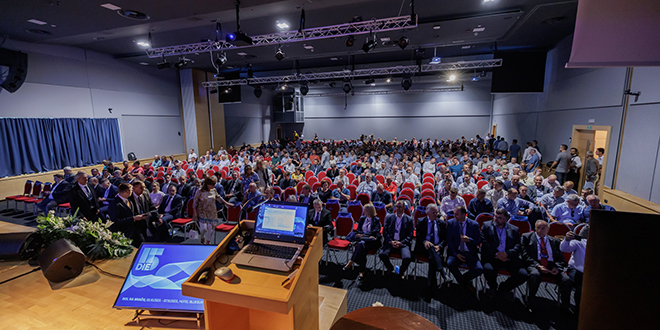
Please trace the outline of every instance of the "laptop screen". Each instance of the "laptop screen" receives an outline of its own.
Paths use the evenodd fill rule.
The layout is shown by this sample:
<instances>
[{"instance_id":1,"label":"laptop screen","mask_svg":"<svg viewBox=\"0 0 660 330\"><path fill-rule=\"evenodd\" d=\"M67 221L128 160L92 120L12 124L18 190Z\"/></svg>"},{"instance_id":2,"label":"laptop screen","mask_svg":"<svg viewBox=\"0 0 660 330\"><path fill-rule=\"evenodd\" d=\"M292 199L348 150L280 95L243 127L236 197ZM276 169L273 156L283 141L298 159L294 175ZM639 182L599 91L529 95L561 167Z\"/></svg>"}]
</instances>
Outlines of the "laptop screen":
<instances>
[{"instance_id":1,"label":"laptop screen","mask_svg":"<svg viewBox=\"0 0 660 330\"><path fill-rule=\"evenodd\" d=\"M261 205L256 221L255 230L255 238L275 240L303 244L304 240L308 208L307 204L301 203L277 202L269 202Z\"/></svg>"}]
</instances>

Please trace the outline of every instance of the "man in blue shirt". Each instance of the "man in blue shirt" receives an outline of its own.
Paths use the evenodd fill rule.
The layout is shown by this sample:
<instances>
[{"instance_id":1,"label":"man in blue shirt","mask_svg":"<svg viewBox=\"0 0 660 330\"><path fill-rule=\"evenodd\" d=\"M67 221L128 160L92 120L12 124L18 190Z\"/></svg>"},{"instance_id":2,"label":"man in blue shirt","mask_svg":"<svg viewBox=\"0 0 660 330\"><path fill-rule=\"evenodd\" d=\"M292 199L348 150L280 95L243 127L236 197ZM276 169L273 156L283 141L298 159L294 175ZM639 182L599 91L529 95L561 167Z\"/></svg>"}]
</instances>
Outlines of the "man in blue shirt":
<instances>
[{"instance_id":1,"label":"man in blue shirt","mask_svg":"<svg viewBox=\"0 0 660 330\"><path fill-rule=\"evenodd\" d=\"M510 215L529 216L536 208L534 204L518 197L518 191L514 188L510 188L507 192L507 196L500 199L497 203L497 209L503 209L507 211Z\"/></svg>"},{"instance_id":2,"label":"man in blue shirt","mask_svg":"<svg viewBox=\"0 0 660 330\"><path fill-rule=\"evenodd\" d=\"M588 205L587 206L583 208L583 219L585 222L589 222L590 218L590 213L592 209L597 210L612 211L616 211L614 208L608 205L604 205L600 203L599 197L596 195L590 195L585 198L587 199L586 200Z\"/></svg>"},{"instance_id":3,"label":"man in blue shirt","mask_svg":"<svg viewBox=\"0 0 660 330\"><path fill-rule=\"evenodd\" d=\"M556 205L553 209L551 213L551 222L561 222L565 224L570 227L572 227L578 224L583 221L584 212L583 207L579 205L579 197L575 194L571 194L566 197L566 202Z\"/></svg>"},{"instance_id":4,"label":"man in blue shirt","mask_svg":"<svg viewBox=\"0 0 660 330\"><path fill-rule=\"evenodd\" d=\"M532 148L530 150L530 154L531 156L525 167L525 168L528 173L532 173L538 167L540 163L540 159L536 151L536 149Z\"/></svg>"},{"instance_id":5,"label":"man in blue shirt","mask_svg":"<svg viewBox=\"0 0 660 330\"><path fill-rule=\"evenodd\" d=\"M470 201L468 205L468 214L469 218L474 219L481 213L492 213L494 208L492 203L489 199L485 198L486 196L486 191L482 189L478 189L475 197Z\"/></svg>"},{"instance_id":6,"label":"man in blue shirt","mask_svg":"<svg viewBox=\"0 0 660 330\"><path fill-rule=\"evenodd\" d=\"M509 147L510 154L510 158L515 158L520 159L521 154L520 156L521 147L516 143L518 142L517 139L513 139L512 142L512 143Z\"/></svg>"},{"instance_id":7,"label":"man in blue shirt","mask_svg":"<svg viewBox=\"0 0 660 330\"><path fill-rule=\"evenodd\" d=\"M350 201L350 191L346 188L344 186L344 182L342 181L338 181L337 183L337 187L332 193L332 199L338 199L340 203L341 204L345 204L349 199Z\"/></svg>"}]
</instances>

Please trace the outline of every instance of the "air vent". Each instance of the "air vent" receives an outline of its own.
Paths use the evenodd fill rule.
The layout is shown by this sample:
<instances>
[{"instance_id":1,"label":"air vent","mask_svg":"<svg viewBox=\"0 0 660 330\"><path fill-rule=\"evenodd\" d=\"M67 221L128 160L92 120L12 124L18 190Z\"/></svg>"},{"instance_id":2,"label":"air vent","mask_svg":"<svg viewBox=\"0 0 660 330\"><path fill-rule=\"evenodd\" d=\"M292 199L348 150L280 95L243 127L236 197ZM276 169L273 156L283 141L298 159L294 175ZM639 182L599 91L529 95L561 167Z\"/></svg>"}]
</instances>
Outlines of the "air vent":
<instances>
[{"instance_id":1,"label":"air vent","mask_svg":"<svg viewBox=\"0 0 660 330\"><path fill-rule=\"evenodd\" d=\"M116 11L122 17L134 20L148 20L151 18L146 14L138 11L121 9Z\"/></svg>"},{"instance_id":2,"label":"air vent","mask_svg":"<svg viewBox=\"0 0 660 330\"><path fill-rule=\"evenodd\" d=\"M41 35L52 35L52 33L51 32L39 29L27 29L24 31L31 33Z\"/></svg>"}]
</instances>

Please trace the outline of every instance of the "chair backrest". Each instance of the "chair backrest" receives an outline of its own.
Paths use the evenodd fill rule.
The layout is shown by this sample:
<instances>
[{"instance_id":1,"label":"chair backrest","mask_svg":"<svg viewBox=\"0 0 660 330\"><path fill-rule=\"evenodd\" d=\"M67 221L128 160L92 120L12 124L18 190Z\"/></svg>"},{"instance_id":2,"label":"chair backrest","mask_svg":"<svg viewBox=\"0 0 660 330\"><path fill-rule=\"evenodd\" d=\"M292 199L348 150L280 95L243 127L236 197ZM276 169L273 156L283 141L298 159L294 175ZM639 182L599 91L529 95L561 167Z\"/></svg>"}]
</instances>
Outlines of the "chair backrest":
<instances>
[{"instance_id":1,"label":"chair backrest","mask_svg":"<svg viewBox=\"0 0 660 330\"><path fill-rule=\"evenodd\" d=\"M369 203L370 201L370 196L365 193L361 193L357 195L356 200L358 200L363 206Z\"/></svg>"},{"instance_id":2,"label":"chair backrest","mask_svg":"<svg viewBox=\"0 0 660 330\"><path fill-rule=\"evenodd\" d=\"M434 184L430 183L426 182L428 183L423 183L422 186L422 191L427 190L434 190Z\"/></svg>"},{"instance_id":3,"label":"chair backrest","mask_svg":"<svg viewBox=\"0 0 660 330\"><path fill-rule=\"evenodd\" d=\"M276 195L281 196L282 192L281 188L278 186L272 186L273 190L274 190Z\"/></svg>"},{"instance_id":4,"label":"chair backrest","mask_svg":"<svg viewBox=\"0 0 660 330\"><path fill-rule=\"evenodd\" d=\"M162 177L157 177L157 179L156 179L158 183L162 186L162 185L164 182L164 178Z\"/></svg>"},{"instance_id":5,"label":"chair backrest","mask_svg":"<svg viewBox=\"0 0 660 330\"><path fill-rule=\"evenodd\" d=\"M424 196L426 197L422 197L419 202L419 205L423 207L427 207L429 204L436 203L435 198L429 197L431 196Z\"/></svg>"},{"instance_id":6,"label":"chair backrest","mask_svg":"<svg viewBox=\"0 0 660 330\"><path fill-rule=\"evenodd\" d=\"M332 184L329 186L329 190L334 191L336 188L337 190L337 186L336 184Z\"/></svg>"},{"instance_id":7,"label":"chair backrest","mask_svg":"<svg viewBox=\"0 0 660 330\"><path fill-rule=\"evenodd\" d=\"M574 231L576 235L580 235L579 234L583 228L587 225L586 223L582 223L580 224L574 228Z\"/></svg>"},{"instance_id":8,"label":"chair backrest","mask_svg":"<svg viewBox=\"0 0 660 330\"><path fill-rule=\"evenodd\" d=\"M382 225L384 225L386 214L387 216L387 211L385 207L385 204L381 202L374 202L373 204L376 210L377 217L379 218L382 227Z\"/></svg>"},{"instance_id":9,"label":"chair backrest","mask_svg":"<svg viewBox=\"0 0 660 330\"><path fill-rule=\"evenodd\" d=\"M408 188L405 188L401 190L400 195L404 195L408 196L411 202L411 203L415 200L414 197L414 192L413 190Z\"/></svg>"},{"instance_id":10,"label":"chair backrest","mask_svg":"<svg viewBox=\"0 0 660 330\"><path fill-rule=\"evenodd\" d=\"M217 171L215 171L211 169L210 168L207 172L207 174L210 178L210 176L214 176L216 172Z\"/></svg>"},{"instance_id":11,"label":"chair backrest","mask_svg":"<svg viewBox=\"0 0 660 330\"><path fill-rule=\"evenodd\" d=\"M566 224L558 222L551 222L549 226L548 235L553 237L560 236L565 236L568 231L570 231L570 229Z\"/></svg>"},{"instance_id":12,"label":"chair backrest","mask_svg":"<svg viewBox=\"0 0 660 330\"><path fill-rule=\"evenodd\" d=\"M349 181L349 182L353 182L354 181L356 177L354 173L347 173L346 176L348 177Z\"/></svg>"},{"instance_id":13,"label":"chair backrest","mask_svg":"<svg viewBox=\"0 0 660 330\"><path fill-rule=\"evenodd\" d=\"M469 203L475 196L471 194L463 194L462 197L464 200L466 205L470 204Z\"/></svg>"},{"instance_id":14,"label":"chair backrest","mask_svg":"<svg viewBox=\"0 0 660 330\"><path fill-rule=\"evenodd\" d=\"M35 181L34 185L33 186L32 192L32 196L36 196L35 197L40 195L42 188L42 182L40 181Z\"/></svg>"},{"instance_id":15,"label":"chair backrest","mask_svg":"<svg viewBox=\"0 0 660 330\"><path fill-rule=\"evenodd\" d=\"M45 195L45 194L50 192L51 190L52 184L51 182L47 182L43 184L45 185L44 186L42 190L42 194Z\"/></svg>"},{"instance_id":16,"label":"chair backrest","mask_svg":"<svg viewBox=\"0 0 660 330\"><path fill-rule=\"evenodd\" d=\"M316 177L312 176L308 178L307 179L307 183L311 186L312 186L319 181L318 180Z\"/></svg>"},{"instance_id":17,"label":"chair backrest","mask_svg":"<svg viewBox=\"0 0 660 330\"><path fill-rule=\"evenodd\" d=\"M221 169L224 171L228 174L229 174L229 168L230 167L226 166Z\"/></svg>"},{"instance_id":18,"label":"chair backrest","mask_svg":"<svg viewBox=\"0 0 660 330\"><path fill-rule=\"evenodd\" d=\"M304 181L300 181L302 182L298 182L296 186L296 190L299 195L302 191L303 186L306 184Z\"/></svg>"},{"instance_id":19,"label":"chair backrest","mask_svg":"<svg viewBox=\"0 0 660 330\"><path fill-rule=\"evenodd\" d=\"M527 233L531 231L531 226L529 222L530 221L521 221L512 219L508 221L511 224L517 227L518 227L520 235L522 236L522 234Z\"/></svg>"},{"instance_id":20,"label":"chair backrest","mask_svg":"<svg viewBox=\"0 0 660 330\"><path fill-rule=\"evenodd\" d=\"M356 198L356 194L357 186L351 184L346 187L350 192L350 196L351 200L354 200Z\"/></svg>"},{"instance_id":21,"label":"chair backrest","mask_svg":"<svg viewBox=\"0 0 660 330\"><path fill-rule=\"evenodd\" d=\"M423 179L429 178L433 178L434 176L434 174L429 172L423 174Z\"/></svg>"},{"instance_id":22,"label":"chair backrest","mask_svg":"<svg viewBox=\"0 0 660 330\"><path fill-rule=\"evenodd\" d=\"M328 199L328 200L325 205L325 208L329 210L331 213L331 217L332 219L336 219L338 215L341 208L339 204L339 200L335 199Z\"/></svg>"},{"instance_id":23,"label":"chair backrest","mask_svg":"<svg viewBox=\"0 0 660 330\"><path fill-rule=\"evenodd\" d=\"M295 188L291 187L287 187L283 192L282 201L288 201L289 196L292 195L296 195L296 191Z\"/></svg>"},{"instance_id":24,"label":"chair backrest","mask_svg":"<svg viewBox=\"0 0 660 330\"><path fill-rule=\"evenodd\" d=\"M493 219L493 214L491 213L481 213L483 214L479 214L476 218L475 221L478 222L480 228L480 230L484 222L489 221Z\"/></svg>"},{"instance_id":25,"label":"chair backrest","mask_svg":"<svg viewBox=\"0 0 660 330\"><path fill-rule=\"evenodd\" d=\"M484 186L488 184L488 181L482 180L477 182L477 187L480 189L484 187Z\"/></svg>"},{"instance_id":26,"label":"chair backrest","mask_svg":"<svg viewBox=\"0 0 660 330\"><path fill-rule=\"evenodd\" d=\"M154 177L147 177L145 180L149 182L153 182L154 181Z\"/></svg>"},{"instance_id":27,"label":"chair backrest","mask_svg":"<svg viewBox=\"0 0 660 330\"><path fill-rule=\"evenodd\" d=\"M428 184L435 185L435 181L433 177L427 177L423 179L422 183L424 184Z\"/></svg>"},{"instance_id":28,"label":"chair backrest","mask_svg":"<svg viewBox=\"0 0 660 330\"><path fill-rule=\"evenodd\" d=\"M227 172L225 170L221 170L220 172L221 176L222 179L226 179L227 177Z\"/></svg>"},{"instance_id":29,"label":"chair backrest","mask_svg":"<svg viewBox=\"0 0 660 330\"><path fill-rule=\"evenodd\" d=\"M360 180L357 178L351 182L352 185L359 186Z\"/></svg>"},{"instance_id":30,"label":"chair backrest","mask_svg":"<svg viewBox=\"0 0 660 330\"><path fill-rule=\"evenodd\" d=\"M352 215L354 222L358 222L363 213L363 208L362 204L358 201L350 201L348 202L347 211Z\"/></svg>"},{"instance_id":31,"label":"chair backrest","mask_svg":"<svg viewBox=\"0 0 660 330\"><path fill-rule=\"evenodd\" d=\"M378 183L384 184L385 182L385 178L384 176L379 174L380 175L376 175L376 179Z\"/></svg>"},{"instance_id":32,"label":"chair backrest","mask_svg":"<svg viewBox=\"0 0 660 330\"><path fill-rule=\"evenodd\" d=\"M430 197L434 199L435 201L436 196L435 192L432 190L423 190L420 196L421 198L426 197Z\"/></svg>"},{"instance_id":33,"label":"chair backrest","mask_svg":"<svg viewBox=\"0 0 660 330\"><path fill-rule=\"evenodd\" d=\"M314 192L318 190L318 188L320 188L322 184L320 183L322 182L314 182L316 183L312 184L312 191L314 191Z\"/></svg>"},{"instance_id":34,"label":"chair backrest","mask_svg":"<svg viewBox=\"0 0 660 330\"><path fill-rule=\"evenodd\" d=\"M30 194L32 189L33 183L34 182L30 180L26 180L26 182L24 186L24 191L23 195L27 195L26 196Z\"/></svg>"},{"instance_id":35,"label":"chair backrest","mask_svg":"<svg viewBox=\"0 0 660 330\"><path fill-rule=\"evenodd\" d=\"M251 213L250 211L246 216L246 219L249 220L256 220L257 215L259 210L259 207L257 207L253 209Z\"/></svg>"},{"instance_id":36,"label":"chair backrest","mask_svg":"<svg viewBox=\"0 0 660 330\"><path fill-rule=\"evenodd\" d=\"M188 218L192 218L194 211L194 199L192 198L190 198L187 203L186 213Z\"/></svg>"},{"instance_id":37,"label":"chair backrest","mask_svg":"<svg viewBox=\"0 0 660 330\"><path fill-rule=\"evenodd\" d=\"M400 195L397 199L397 201L402 199L406 201L407 201L408 205L412 205L413 203L413 202L409 196L405 195Z\"/></svg>"},{"instance_id":38,"label":"chair backrest","mask_svg":"<svg viewBox=\"0 0 660 330\"><path fill-rule=\"evenodd\" d=\"M240 220L240 216L242 208L240 204L241 203L237 203L232 207L228 207L227 216L227 222L231 224L235 224L239 222Z\"/></svg>"},{"instance_id":39,"label":"chair backrest","mask_svg":"<svg viewBox=\"0 0 660 330\"><path fill-rule=\"evenodd\" d=\"M335 230L336 236L344 237L348 235L353 229L353 221L351 213L346 212L342 212L338 214L335 225L336 223Z\"/></svg>"},{"instance_id":40,"label":"chair backrest","mask_svg":"<svg viewBox=\"0 0 660 330\"><path fill-rule=\"evenodd\" d=\"M416 189L415 188L414 184L410 182L405 182L402 187L403 189L408 188L412 190Z\"/></svg>"},{"instance_id":41,"label":"chair backrest","mask_svg":"<svg viewBox=\"0 0 660 330\"><path fill-rule=\"evenodd\" d=\"M312 177L314 177L314 173L313 172L308 170L308 171L305 172L305 177L306 181L310 182L309 181L309 179Z\"/></svg>"},{"instance_id":42,"label":"chair backrest","mask_svg":"<svg viewBox=\"0 0 660 330\"><path fill-rule=\"evenodd\" d=\"M175 184L179 184L179 180L176 178L171 178L171 181L175 183Z\"/></svg>"},{"instance_id":43,"label":"chair backrest","mask_svg":"<svg viewBox=\"0 0 660 330\"><path fill-rule=\"evenodd\" d=\"M426 207L421 205L417 207L415 211L414 216L413 218L415 227L417 226L418 219L424 218L426 215Z\"/></svg>"},{"instance_id":44,"label":"chair backrest","mask_svg":"<svg viewBox=\"0 0 660 330\"><path fill-rule=\"evenodd\" d=\"M200 169L199 168L196 172L197 177L201 179L203 177L204 171Z\"/></svg>"},{"instance_id":45,"label":"chair backrest","mask_svg":"<svg viewBox=\"0 0 660 330\"><path fill-rule=\"evenodd\" d=\"M324 171L322 171L318 173L317 177L320 181L321 180L326 177L326 172Z\"/></svg>"},{"instance_id":46,"label":"chair backrest","mask_svg":"<svg viewBox=\"0 0 660 330\"><path fill-rule=\"evenodd\" d=\"M218 172L220 171L219 166L215 165L212 167L212 169L214 172Z\"/></svg>"}]
</instances>

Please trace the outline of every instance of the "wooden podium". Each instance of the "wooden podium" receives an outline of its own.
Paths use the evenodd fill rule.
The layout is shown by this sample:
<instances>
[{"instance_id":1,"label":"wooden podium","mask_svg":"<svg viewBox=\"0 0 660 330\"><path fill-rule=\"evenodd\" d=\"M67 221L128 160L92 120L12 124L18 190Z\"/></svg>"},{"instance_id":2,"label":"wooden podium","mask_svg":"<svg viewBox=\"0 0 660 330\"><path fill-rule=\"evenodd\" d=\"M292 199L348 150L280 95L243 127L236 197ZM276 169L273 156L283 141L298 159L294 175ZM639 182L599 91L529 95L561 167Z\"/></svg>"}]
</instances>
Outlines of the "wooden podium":
<instances>
[{"instance_id":1,"label":"wooden podium","mask_svg":"<svg viewBox=\"0 0 660 330\"><path fill-rule=\"evenodd\" d=\"M205 319L206 329L259 330L277 330L281 329L292 330L319 330L319 300L318 263L323 253L322 228L308 227L306 233L306 246L301 253L302 260L293 267L299 271L291 280L284 284L289 274L231 264L231 256L224 255L228 245L240 233L237 225L188 280L182 284L182 294L204 299ZM229 267L236 276L232 281L226 282L214 276L213 271L220 267ZM196 283L203 270L208 268L212 271L206 283ZM240 230L253 230L255 221L242 220L240 224Z\"/></svg>"}]
</instances>

